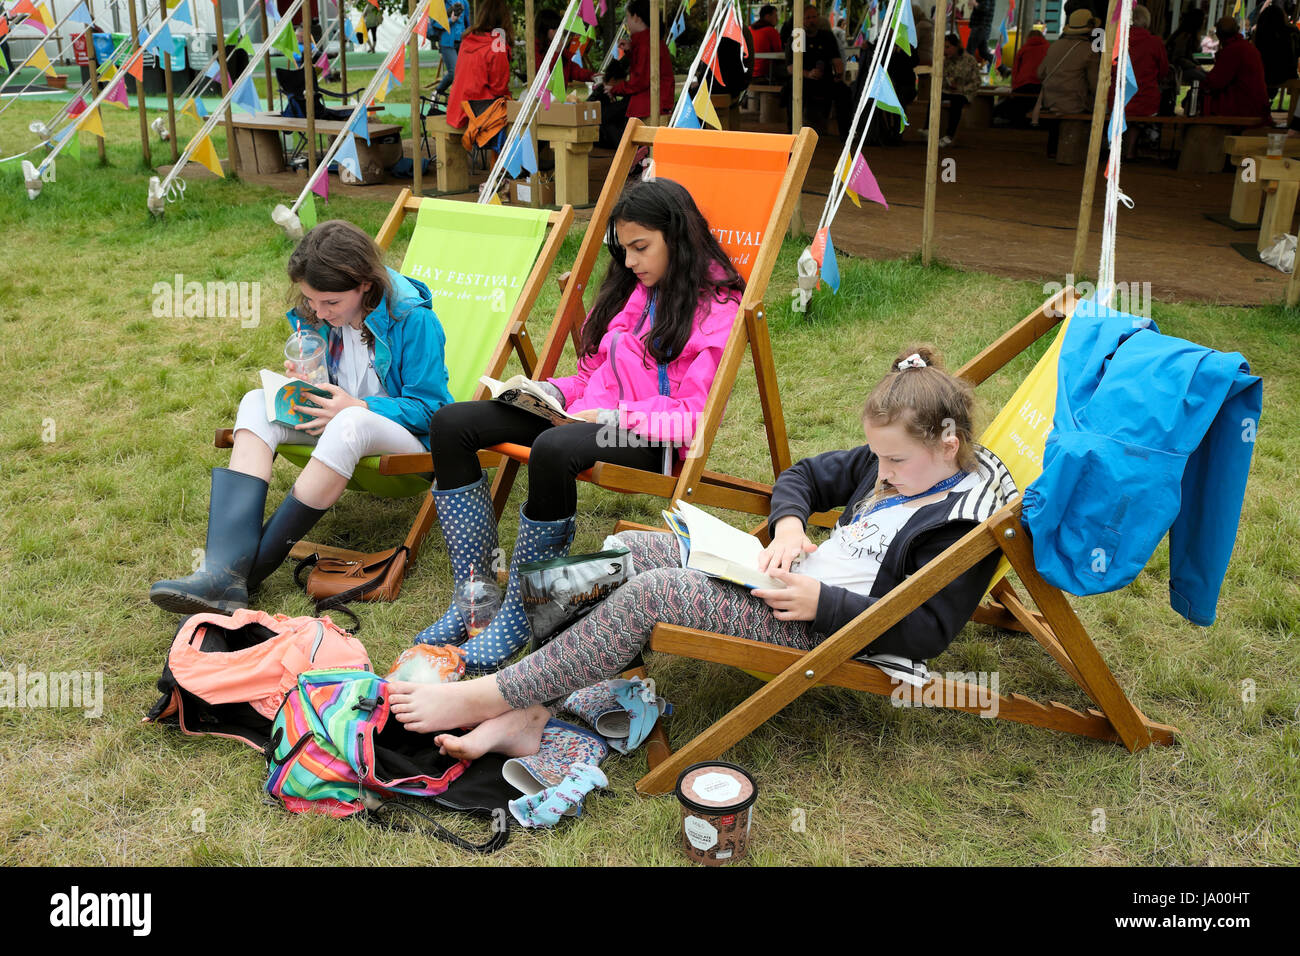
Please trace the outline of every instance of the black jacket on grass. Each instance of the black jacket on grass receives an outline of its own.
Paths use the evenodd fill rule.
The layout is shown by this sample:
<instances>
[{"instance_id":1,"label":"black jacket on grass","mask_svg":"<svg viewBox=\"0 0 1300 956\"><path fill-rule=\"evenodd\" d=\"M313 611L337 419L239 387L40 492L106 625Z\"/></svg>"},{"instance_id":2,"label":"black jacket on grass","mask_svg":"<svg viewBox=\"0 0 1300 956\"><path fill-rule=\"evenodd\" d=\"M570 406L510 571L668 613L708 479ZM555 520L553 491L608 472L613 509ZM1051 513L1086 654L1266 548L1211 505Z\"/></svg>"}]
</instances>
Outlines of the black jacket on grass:
<instances>
[{"instance_id":1,"label":"black jacket on grass","mask_svg":"<svg viewBox=\"0 0 1300 956\"><path fill-rule=\"evenodd\" d=\"M937 502L920 507L893 539L883 558L870 595L862 595L834 585L822 583L813 631L824 636L833 634L995 512L1017 492L1013 479L1001 460L988 449L975 446L981 484L972 489L954 493ZM854 505L871 494L878 479L878 458L866 444L850 450L830 452L799 461L780 475L773 487L769 523L773 530L778 519L793 515L806 523L812 513L844 507L839 526L851 522ZM901 655L918 661L932 658L946 649L972 615L989 585L1000 556L994 551L870 643L869 652Z\"/></svg>"}]
</instances>

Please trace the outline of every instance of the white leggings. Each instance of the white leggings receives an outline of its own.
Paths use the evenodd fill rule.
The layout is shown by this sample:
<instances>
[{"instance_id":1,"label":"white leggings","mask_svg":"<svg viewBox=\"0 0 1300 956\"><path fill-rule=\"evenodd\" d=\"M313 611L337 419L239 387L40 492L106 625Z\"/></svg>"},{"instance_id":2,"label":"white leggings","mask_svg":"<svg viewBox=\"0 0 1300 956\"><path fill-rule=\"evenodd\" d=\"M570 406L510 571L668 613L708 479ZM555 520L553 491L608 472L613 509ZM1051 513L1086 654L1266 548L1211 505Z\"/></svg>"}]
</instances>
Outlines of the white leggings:
<instances>
[{"instance_id":1,"label":"white leggings","mask_svg":"<svg viewBox=\"0 0 1300 956\"><path fill-rule=\"evenodd\" d=\"M376 454L420 453L426 451L420 440L403 426L366 408L350 407L340 412L328 423L318 438L280 423L267 421L264 391L259 389L246 393L240 404L234 430L244 429L258 436L273 451L281 444L316 445L311 456L343 477L350 478L361 458Z\"/></svg>"}]
</instances>

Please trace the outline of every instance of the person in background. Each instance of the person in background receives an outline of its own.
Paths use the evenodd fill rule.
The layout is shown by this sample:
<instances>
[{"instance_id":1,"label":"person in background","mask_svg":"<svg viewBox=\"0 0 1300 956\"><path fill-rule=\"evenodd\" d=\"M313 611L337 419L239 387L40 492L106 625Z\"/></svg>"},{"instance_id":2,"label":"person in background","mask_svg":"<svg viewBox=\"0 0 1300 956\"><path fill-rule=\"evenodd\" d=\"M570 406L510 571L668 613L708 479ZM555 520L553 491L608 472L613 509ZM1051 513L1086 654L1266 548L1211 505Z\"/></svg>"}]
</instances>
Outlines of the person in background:
<instances>
[{"instance_id":1,"label":"person in background","mask_svg":"<svg viewBox=\"0 0 1300 956\"><path fill-rule=\"evenodd\" d=\"M779 61L760 57L759 54L772 53L780 53L782 48L780 35L777 29L778 17L776 6L765 3L760 9L758 17L750 27L754 42L753 47L754 60L753 79L755 83L765 83L773 73L773 67Z\"/></svg>"},{"instance_id":2,"label":"person in background","mask_svg":"<svg viewBox=\"0 0 1300 956\"><path fill-rule=\"evenodd\" d=\"M1218 36L1215 28L1211 27L1200 41L1200 49L1202 54L1211 55L1217 55L1220 46Z\"/></svg>"},{"instance_id":3,"label":"person in background","mask_svg":"<svg viewBox=\"0 0 1300 956\"><path fill-rule=\"evenodd\" d=\"M970 31L965 51L975 56L982 71L987 72L991 62L989 51L989 34L993 26L996 0L974 0L974 5L971 11L969 22Z\"/></svg>"},{"instance_id":4,"label":"person in background","mask_svg":"<svg viewBox=\"0 0 1300 956\"><path fill-rule=\"evenodd\" d=\"M628 34L626 51L623 56L628 65L627 79L609 83L598 82L593 92L609 94L602 102L602 116L599 146L616 149L629 118L648 119L651 114L651 58L649 25L650 11L649 0L631 0L626 9L625 24ZM675 99L675 82L672 58L666 44L666 30L660 29L659 60L660 92L659 106L661 118L667 118L673 110Z\"/></svg>"},{"instance_id":5,"label":"person in background","mask_svg":"<svg viewBox=\"0 0 1300 956\"><path fill-rule=\"evenodd\" d=\"M374 4L364 3L363 21L366 29L370 53L376 53L376 34L383 18L382 12Z\"/></svg>"},{"instance_id":6,"label":"person in background","mask_svg":"<svg viewBox=\"0 0 1300 956\"><path fill-rule=\"evenodd\" d=\"M453 82L459 49L464 33L464 5L457 1L447 7L450 30L443 27L430 17L428 24L428 38L431 43L436 43L440 52L442 74L435 89L435 95L440 97L447 93Z\"/></svg>"},{"instance_id":7,"label":"person in background","mask_svg":"<svg viewBox=\"0 0 1300 956\"><path fill-rule=\"evenodd\" d=\"M916 72L919 51L915 49L909 54L895 47L888 63L888 75L900 104L905 110L916 98L918 90ZM902 146L902 127L896 115L877 109L872 116L870 127L867 132L865 144L875 146ZM852 94L853 102L858 103L865 94L870 70L862 66L858 71ZM870 64L875 45L867 40L860 49L860 64Z\"/></svg>"},{"instance_id":8,"label":"person in background","mask_svg":"<svg viewBox=\"0 0 1300 956\"><path fill-rule=\"evenodd\" d=\"M803 57L803 86L805 121L820 133L830 112L835 112L841 139L847 134L851 124L853 108L850 91L843 81L844 65L835 38L828 25L819 15L816 5L808 4L802 14L806 42ZM786 63L792 67L793 59L793 19L782 25L781 36L786 55ZM782 97L785 108L790 111L792 98L792 82L788 80L783 88Z\"/></svg>"},{"instance_id":9,"label":"person in background","mask_svg":"<svg viewBox=\"0 0 1300 956\"><path fill-rule=\"evenodd\" d=\"M1174 74L1174 86L1181 85L1183 75L1197 69L1195 56L1201 52L1201 29L1204 23L1204 11L1199 8L1191 8L1183 14L1178 27L1166 42L1167 57Z\"/></svg>"},{"instance_id":10,"label":"person in background","mask_svg":"<svg viewBox=\"0 0 1300 956\"><path fill-rule=\"evenodd\" d=\"M1204 94L1204 115L1259 117L1263 122L1271 126L1272 120L1268 109L1269 101L1263 61L1258 50L1241 36L1237 21L1229 15L1217 20L1215 30L1221 44L1212 70L1207 73L1201 69L1197 71Z\"/></svg>"},{"instance_id":11,"label":"person in background","mask_svg":"<svg viewBox=\"0 0 1300 956\"><path fill-rule=\"evenodd\" d=\"M1150 12L1145 6L1135 5L1132 10L1129 46L1130 59L1139 89L1128 102L1124 112L1127 117L1145 117L1157 115L1161 101L1161 85L1170 72L1170 65L1164 43L1149 31L1150 21ZM1115 70L1112 66L1111 104L1114 100Z\"/></svg>"},{"instance_id":12,"label":"person in background","mask_svg":"<svg viewBox=\"0 0 1300 956\"><path fill-rule=\"evenodd\" d=\"M477 103L487 104L502 97L509 98L510 52L513 48L512 15L506 0L479 0L476 16L468 32L464 34L457 60L457 66L448 96L447 123L456 130L463 128L470 122L463 105L467 101L480 113Z\"/></svg>"},{"instance_id":13,"label":"person in background","mask_svg":"<svg viewBox=\"0 0 1300 956\"><path fill-rule=\"evenodd\" d=\"M1092 30L1099 25L1088 8L1081 8L1073 11L1061 36L1051 44L1038 69L1038 77L1042 83L1041 102L1043 111L1061 113L1086 113L1092 111L1097 85L1101 54L1093 49ZM1060 125L1053 120L1048 126L1049 134L1047 149L1049 157L1055 156Z\"/></svg>"},{"instance_id":14,"label":"person in background","mask_svg":"<svg viewBox=\"0 0 1300 956\"><path fill-rule=\"evenodd\" d=\"M1265 80L1270 103L1284 82L1298 78L1297 62L1300 57L1300 35L1289 21L1283 9L1275 3L1261 11L1252 34L1251 41L1259 52L1264 66Z\"/></svg>"},{"instance_id":15,"label":"person in background","mask_svg":"<svg viewBox=\"0 0 1300 956\"><path fill-rule=\"evenodd\" d=\"M1036 96L1042 88L1037 69L1047 54L1049 45L1041 30L1033 29L1027 36L1024 44L1019 44L1013 61L1012 78L1012 93L1021 95L1005 98L995 107L994 114L995 118L1013 126L1026 126L1027 116L1033 104L1032 96Z\"/></svg>"},{"instance_id":16,"label":"person in background","mask_svg":"<svg viewBox=\"0 0 1300 956\"><path fill-rule=\"evenodd\" d=\"M945 132L938 142L939 147L947 147L953 144L963 109L976 94L982 84L979 65L974 56L962 49L958 34L949 34L945 37L943 73L943 104L949 108Z\"/></svg>"},{"instance_id":17,"label":"person in background","mask_svg":"<svg viewBox=\"0 0 1300 956\"><path fill-rule=\"evenodd\" d=\"M930 66L933 62L933 45L934 23L926 7L913 3L912 12L917 34L917 45L915 51L920 66Z\"/></svg>"}]
</instances>

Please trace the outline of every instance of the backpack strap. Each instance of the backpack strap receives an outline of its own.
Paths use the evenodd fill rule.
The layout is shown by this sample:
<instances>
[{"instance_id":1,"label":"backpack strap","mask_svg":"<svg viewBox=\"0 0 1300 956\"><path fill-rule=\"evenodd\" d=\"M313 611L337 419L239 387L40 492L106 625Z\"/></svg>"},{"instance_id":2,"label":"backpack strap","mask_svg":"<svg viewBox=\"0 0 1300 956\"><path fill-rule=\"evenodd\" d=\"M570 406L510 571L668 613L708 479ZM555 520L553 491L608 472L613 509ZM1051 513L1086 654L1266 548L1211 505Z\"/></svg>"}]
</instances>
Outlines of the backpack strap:
<instances>
[{"instance_id":1,"label":"backpack strap","mask_svg":"<svg viewBox=\"0 0 1300 956\"><path fill-rule=\"evenodd\" d=\"M473 843L449 831L425 812L413 806L393 800L388 800L380 804L378 808L366 811L366 820L402 832L425 832L419 828L396 823L386 818L390 809L400 809L417 815L425 819L434 829L434 836L461 849L476 853L485 854L495 852L505 846L509 838L509 825L495 831L488 840L480 844Z\"/></svg>"}]
</instances>

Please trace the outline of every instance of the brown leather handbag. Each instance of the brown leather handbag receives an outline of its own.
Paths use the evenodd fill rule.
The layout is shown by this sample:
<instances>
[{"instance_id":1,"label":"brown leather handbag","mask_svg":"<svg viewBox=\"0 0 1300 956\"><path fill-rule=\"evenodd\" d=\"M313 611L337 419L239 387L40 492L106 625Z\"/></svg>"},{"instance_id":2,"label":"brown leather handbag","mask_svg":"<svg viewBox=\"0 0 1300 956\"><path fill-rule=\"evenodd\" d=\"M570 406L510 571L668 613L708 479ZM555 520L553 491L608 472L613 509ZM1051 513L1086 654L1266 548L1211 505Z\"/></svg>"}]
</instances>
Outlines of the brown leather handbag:
<instances>
[{"instance_id":1,"label":"brown leather handbag","mask_svg":"<svg viewBox=\"0 0 1300 956\"><path fill-rule=\"evenodd\" d=\"M387 550L361 555L358 560L344 560L312 554L301 560L295 570L295 580L314 601L317 614L331 610L341 611L351 617L355 623L353 633L360 629L360 620L346 605L353 601L391 601L398 597L409 556L409 548L404 544ZM302 576L310 568L305 580Z\"/></svg>"}]
</instances>

